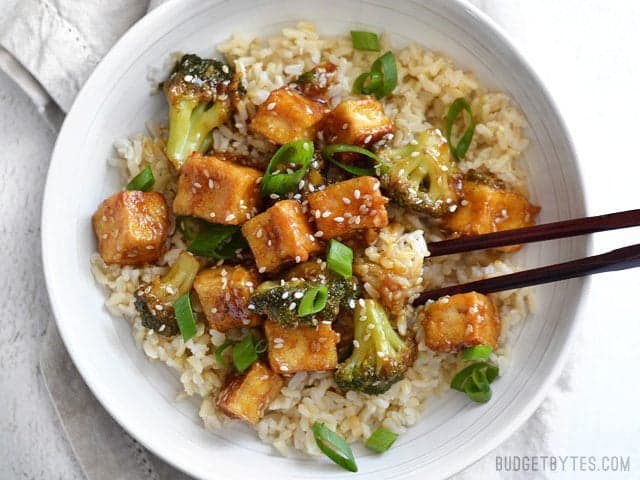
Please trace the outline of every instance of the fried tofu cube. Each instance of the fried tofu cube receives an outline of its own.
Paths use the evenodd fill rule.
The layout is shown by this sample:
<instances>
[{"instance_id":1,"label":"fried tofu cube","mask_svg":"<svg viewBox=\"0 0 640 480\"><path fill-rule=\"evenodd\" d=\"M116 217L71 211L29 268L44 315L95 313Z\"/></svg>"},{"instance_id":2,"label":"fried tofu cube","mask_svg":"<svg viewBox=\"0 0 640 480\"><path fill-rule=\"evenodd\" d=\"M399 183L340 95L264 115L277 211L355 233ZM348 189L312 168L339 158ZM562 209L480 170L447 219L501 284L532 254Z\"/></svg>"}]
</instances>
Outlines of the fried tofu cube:
<instances>
[{"instance_id":1,"label":"fried tofu cube","mask_svg":"<svg viewBox=\"0 0 640 480\"><path fill-rule=\"evenodd\" d=\"M284 200L276 203L264 212L251 219L242 226L242 233L247 240L255 258L256 264L260 273L276 271L285 264L293 262L298 263L308 260L311 254L318 252L323 248L315 237L300 204L294 200Z\"/></svg>"},{"instance_id":2,"label":"fried tofu cube","mask_svg":"<svg viewBox=\"0 0 640 480\"><path fill-rule=\"evenodd\" d=\"M340 336L332 328L330 324L321 322L315 327L300 326L287 328L277 322L265 321L264 328L268 344L268 355L270 366L275 372L285 374L292 374L299 371L320 371L336 369L338 363L337 346Z\"/></svg>"},{"instance_id":3,"label":"fried tofu cube","mask_svg":"<svg viewBox=\"0 0 640 480\"><path fill-rule=\"evenodd\" d=\"M445 217L442 228L452 233L453 237L472 236L534 225L536 215L540 212L540 207L530 204L526 198L518 193L477 182L469 181L464 181L462 190L464 198L455 212ZM522 245L515 245L495 249L504 252L512 252L519 249Z\"/></svg>"},{"instance_id":4,"label":"fried tofu cube","mask_svg":"<svg viewBox=\"0 0 640 480\"><path fill-rule=\"evenodd\" d=\"M250 124L253 130L277 144L283 144L298 139L311 139L315 136L317 124L323 119L327 111L323 104L307 97L287 86L272 91L266 101L259 106L255 115Z\"/></svg>"},{"instance_id":5,"label":"fried tofu cube","mask_svg":"<svg viewBox=\"0 0 640 480\"><path fill-rule=\"evenodd\" d=\"M330 239L336 237L345 237L358 231L373 228L378 229L388 225L388 218L385 205L389 200L380 193L380 181L374 177L362 176L328 186L326 189L309 194L308 199L311 212L313 214L318 232L325 239Z\"/></svg>"},{"instance_id":6,"label":"fried tofu cube","mask_svg":"<svg viewBox=\"0 0 640 480\"><path fill-rule=\"evenodd\" d=\"M162 194L155 192L132 191L120 191L107 199L99 206L93 217L93 225L98 241L98 246L100 254L105 263L110 264L133 265L156 262L164 252L165 240L169 233L169 212L167 204Z\"/></svg>"},{"instance_id":7,"label":"fried tofu cube","mask_svg":"<svg viewBox=\"0 0 640 480\"><path fill-rule=\"evenodd\" d=\"M213 155L205 156L198 153L193 153L182 167L179 178L177 193L173 203L174 214L198 217L213 223L235 225L241 224L256 214L261 204L259 180L263 175L261 171L248 167L239 165L225 159L224 155L217 156Z\"/></svg>"},{"instance_id":8,"label":"fried tofu cube","mask_svg":"<svg viewBox=\"0 0 640 480\"><path fill-rule=\"evenodd\" d=\"M262 317L248 310L248 299L260 281L259 276L255 270L239 265L236 266L219 266L203 270L196 276L193 286L197 294L208 322L211 328L221 332L236 328L259 326L262 322Z\"/></svg>"},{"instance_id":9,"label":"fried tofu cube","mask_svg":"<svg viewBox=\"0 0 640 480\"><path fill-rule=\"evenodd\" d=\"M270 404L278 395L283 385L283 379L260 361L256 361L244 375L232 374L221 391L217 400L217 405L226 415L243 420L253 425L257 424Z\"/></svg>"},{"instance_id":10,"label":"fried tofu cube","mask_svg":"<svg viewBox=\"0 0 640 480\"><path fill-rule=\"evenodd\" d=\"M382 139L385 135L392 134L395 130L394 124L386 115L381 102L370 96L354 98L349 98L343 101L331 112L324 118L322 129L325 141L329 143L337 143L364 146L370 145Z\"/></svg>"},{"instance_id":11,"label":"fried tofu cube","mask_svg":"<svg viewBox=\"0 0 640 480\"><path fill-rule=\"evenodd\" d=\"M420 316L424 329L426 346L435 351L444 352L453 352L463 348L479 345L490 345L495 351L500 333L500 319L492 300L488 297L476 292L472 292L441 298L427 307L421 312Z\"/></svg>"}]
</instances>

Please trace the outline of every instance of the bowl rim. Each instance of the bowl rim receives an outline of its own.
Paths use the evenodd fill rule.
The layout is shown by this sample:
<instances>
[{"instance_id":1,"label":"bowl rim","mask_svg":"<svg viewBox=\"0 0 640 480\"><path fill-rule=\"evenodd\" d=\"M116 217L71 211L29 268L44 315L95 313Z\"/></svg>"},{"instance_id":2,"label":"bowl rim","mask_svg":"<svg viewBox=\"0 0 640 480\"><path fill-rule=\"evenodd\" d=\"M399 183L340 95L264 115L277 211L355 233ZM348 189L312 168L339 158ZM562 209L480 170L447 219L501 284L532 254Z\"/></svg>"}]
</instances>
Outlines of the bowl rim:
<instances>
[{"instance_id":1,"label":"bowl rim","mask_svg":"<svg viewBox=\"0 0 640 480\"><path fill-rule=\"evenodd\" d=\"M49 220L49 213L53 188L51 180L54 161L59 155L63 138L67 136L69 121L76 113L77 100L90 90L117 52L126 47L139 31L143 31L154 24L167 25L173 11L189 0L169 0L142 17L119 38L98 64L78 93L61 127L51 155L51 160L46 177L44 193L41 205L41 255L47 293L52 312L65 347L83 380L100 404L123 429L161 459L183 472L194 475L186 464L168 454L169 449L142 430L121 422L114 407L105 396L101 396L101 390L88 373L85 364L77 361L78 353L63 327L61 308L54 295L51 286L54 281L51 264L54 253L48 247L48 240L53 233ZM491 441L484 442L466 457L456 456L445 470L447 476L455 474L481 459L502 443L525 423L540 405L564 368L572 345L584 316L585 301L591 285L589 277L584 277L576 299L574 316L567 328L566 340L562 345L547 377L542 380L539 389L520 407L520 411L507 424L491 437ZM560 132L576 168L575 182L580 188L580 200L583 208L588 212L588 205L584 192L584 182L572 137L553 97L539 76L505 31L486 14L467 0L449 0L453 7L464 10L493 34L514 56L539 91L548 101L548 107L558 123ZM592 253L593 244L590 236L586 241L585 248L588 254ZM228 0L209 0L212 5Z\"/></svg>"}]
</instances>

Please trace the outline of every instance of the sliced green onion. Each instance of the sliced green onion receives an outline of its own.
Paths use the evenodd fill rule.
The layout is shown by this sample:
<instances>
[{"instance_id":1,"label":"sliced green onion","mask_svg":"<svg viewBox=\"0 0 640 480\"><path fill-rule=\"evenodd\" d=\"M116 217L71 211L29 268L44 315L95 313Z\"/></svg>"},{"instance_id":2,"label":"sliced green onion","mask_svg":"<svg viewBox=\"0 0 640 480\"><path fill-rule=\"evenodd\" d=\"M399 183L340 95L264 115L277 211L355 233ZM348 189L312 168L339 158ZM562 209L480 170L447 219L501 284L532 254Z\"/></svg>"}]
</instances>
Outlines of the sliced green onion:
<instances>
[{"instance_id":1,"label":"sliced green onion","mask_svg":"<svg viewBox=\"0 0 640 480\"><path fill-rule=\"evenodd\" d=\"M351 174L357 176L376 176L376 168L385 166L381 162L380 158L370 151L366 149L353 145L343 144L335 144L333 145L329 145L323 148L322 153L323 158ZM355 153L366 156L374 161L375 165L369 168L356 167L351 165L347 165L334 159L335 154L339 153Z\"/></svg>"},{"instance_id":2,"label":"sliced green onion","mask_svg":"<svg viewBox=\"0 0 640 480\"><path fill-rule=\"evenodd\" d=\"M248 244L239 227L233 234L222 241L214 250L211 255L213 258L226 260L234 258L238 255L239 252L248 248Z\"/></svg>"},{"instance_id":3,"label":"sliced green onion","mask_svg":"<svg viewBox=\"0 0 640 480\"><path fill-rule=\"evenodd\" d=\"M397 67L395 58L390 50L380 57L373 63L371 72L374 73L378 72L382 73L383 79L381 87L374 92L373 92L378 100L386 96L396 88L397 84Z\"/></svg>"},{"instance_id":4,"label":"sliced green onion","mask_svg":"<svg viewBox=\"0 0 640 480\"><path fill-rule=\"evenodd\" d=\"M266 352L268 348L267 343L262 339L261 339L257 342L254 345L256 353L260 354Z\"/></svg>"},{"instance_id":5,"label":"sliced green onion","mask_svg":"<svg viewBox=\"0 0 640 480\"><path fill-rule=\"evenodd\" d=\"M127 184L126 189L129 190L136 190L146 192L150 191L154 184L155 180L153 172L150 166L147 166L139 173Z\"/></svg>"},{"instance_id":6,"label":"sliced green onion","mask_svg":"<svg viewBox=\"0 0 640 480\"><path fill-rule=\"evenodd\" d=\"M215 349L214 353L218 363L226 367L230 367L229 366L223 358L222 355L225 350L234 345L238 342L234 340L227 340L222 344Z\"/></svg>"},{"instance_id":7,"label":"sliced green onion","mask_svg":"<svg viewBox=\"0 0 640 480\"><path fill-rule=\"evenodd\" d=\"M315 72L314 70L310 70L305 72L298 76L296 83L300 84L309 83L313 82L315 79Z\"/></svg>"},{"instance_id":8,"label":"sliced green onion","mask_svg":"<svg viewBox=\"0 0 640 480\"><path fill-rule=\"evenodd\" d=\"M185 216L178 216L176 219L176 226L180 231L183 235L186 240L190 241L194 239L200 232L205 224L203 220L193 217Z\"/></svg>"},{"instance_id":9,"label":"sliced green onion","mask_svg":"<svg viewBox=\"0 0 640 480\"><path fill-rule=\"evenodd\" d=\"M223 241L229 241L232 236L238 231L239 227L231 225L208 224L204 228L193 240L186 249L193 254L205 257L220 258L216 250L223 245Z\"/></svg>"},{"instance_id":10,"label":"sliced green onion","mask_svg":"<svg viewBox=\"0 0 640 480\"><path fill-rule=\"evenodd\" d=\"M465 98L461 97L455 100L450 106L446 116L445 134L451 153L457 161L461 160L465 155L471 143L475 128L475 123L470 105ZM454 146L451 137L453 125L457 117L463 110L467 111L469 118L469 125L460 139L457 145Z\"/></svg>"},{"instance_id":11,"label":"sliced green onion","mask_svg":"<svg viewBox=\"0 0 640 480\"><path fill-rule=\"evenodd\" d=\"M315 422L312 427L313 434L317 445L322 452L335 463L347 470L353 472L357 472L357 467L353 453L350 447L342 437L331 430L322 423Z\"/></svg>"},{"instance_id":12,"label":"sliced green onion","mask_svg":"<svg viewBox=\"0 0 640 480\"><path fill-rule=\"evenodd\" d=\"M380 46L379 42L378 35L372 32L362 31L351 31L352 44L354 49L368 51L380 51Z\"/></svg>"},{"instance_id":13,"label":"sliced green onion","mask_svg":"<svg viewBox=\"0 0 640 480\"><path fill-rule=\"evenodd\" d=\"M358 76L354 82L352 92L358 94L369 94L373 93L378 100L390 94L396 88L398 80L397 70L397 66L393 52L389 51L384 54L374 61L370 72L366 72Z\"/></svg>"},{"instance_id":14,"label":"sliced green onion","mask_svg":"<svg viewBox=\"0 0 640 480\"><path fill-rule=\"evenodd\" d=\"M466 367L456 374L451 382L451 388L465 393L472 400L478 403L486 403L491 397L491 391L490 384L496 379L499 374L499 368L487 362L477 362Z\"/></svg>"},{"instance_id":15,"label":"sliced green onion","mask_svg":"<svg viewBox=\"0 0 640 480\"><path fill-rule=\"evenodd\" d=\"M174 311L178 326L185 342L192 338L196 333L196 326L195 319L191 305L189 293L188 293L178 298L174 305Z\"/></svg>"},{"instance_id":16,"label":"sliced green onion","mask_svg":"<svg viewBox=\"0 0 640 480\"><path fill-rule=\"evenodd\" d=\"M308 316L322 311L326 306L328 298L328 289L326 285L318 285L320 286L311 287L307 289L299 304L298 312L299 316Z\"/></svg>"},{"instance_id":17,"label":"sliced green onion","mask_svg":"<svg viewBox=\"0 0 640 480\"><path fill-rule=\"evenodd\" d=\"M327 251L327 265L330 270L338 274L347 280L352 277L353 252L351 248L334 239L330 239Z\"/></svg>"},{"instance_id":18,"label":"sliced green onion","mask_svg":"<svg viewBox=\"0 0 640 480\"><path fill-rule=\"evenodd\" d=\"M382 427L378 427L366 441L364 445L365 447L378 453L382 453L388 450L396 440L398 436L397 434L386 429Z\"/></svg>"},{"instance_id":19,"label":"sliced green onion","mask_svg":"<svg viewBox=\"0 0 640 480\"><path fill-rule=\"evenodd\" d=\"M488 345L476 345L476 346L464 349L462 353L462 358L464 361L481 360L487 360L492 352L492 348Z\"/></svg>"},{"instance_id":20,"label":"sliced green onion","mask_svg":"<svg viewBox=\"0 0 640 480\"><path fill-rule=\"evenodd\" d=\"M261 194L265 196L272 194L283 195L297 189L300 182L306 174L312 159L314 151L313 142L305 140L295 140L281 146L272 157L268 165L261 183ZM286 171L296 165L297 169L289 173Z\"/></svg>"},{"instance_id":21,"label":"sliced green onion","mask_svg":"<svg viewBox=\"0 0 640 480\"><path fill-rule=\"evenodd\" d=\"M232 353L232 357L235 368L241 373L245 371L250 366L258 359L258 355L256 351L253 335L247 335L233 347Z\"/></svg>"}]
</instances>

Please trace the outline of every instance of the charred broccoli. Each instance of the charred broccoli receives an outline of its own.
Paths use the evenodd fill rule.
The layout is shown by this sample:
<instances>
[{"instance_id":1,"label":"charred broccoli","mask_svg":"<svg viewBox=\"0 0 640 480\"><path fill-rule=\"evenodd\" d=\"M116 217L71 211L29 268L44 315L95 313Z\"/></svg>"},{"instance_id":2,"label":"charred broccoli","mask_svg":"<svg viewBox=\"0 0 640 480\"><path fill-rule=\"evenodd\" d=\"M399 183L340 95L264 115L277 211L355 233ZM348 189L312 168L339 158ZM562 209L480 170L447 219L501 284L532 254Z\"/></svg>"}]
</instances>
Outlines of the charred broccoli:
<instances>
[{"instance_id":1,"label":"charred broccoli","mask_svg":"<svg viewBox=\"0 0 640 480\"><path fill-rule=\"evenodd\" d=\"M190 253L182 252L168 272L161 277L157 275L150 284L142 284L135 294L135 308L140 313L143 326L165 336L173 336L180 333L174 312L173 303L180 297L189 292L200 267L199 263Z\"/></svg>"},{"instance_id":2,"label":"charred broccoli","mask_svg":"<svg viewBox=\"0 0 640 480\"><path fill-rule=\"evenodd\" d=\"M236 98L241 87L232 67L220 61L209 59L204 59L192 54L187 54L182 57L164 83L163 87L169 106L169 133L165 151L168 157L178 170L194 151L204 152L209 149L212 141L210 133L213 129L226 121L230 114L232 99Z\"/></svg>"},{"instance_id":3,"label":"charred broccoli","mask_svg":"<svg viewBox=\"0 0 640 480\"><path fill-rule=\"evenodd\" d=\"M353 309L359 292L359 287L355 278L345 279L329 272L322 273L312 272L308 268L305 277L299 276L290 276L288 280L283 280L279 282L269 281L261 283L250 298L249 303L256 313L267 315L270 320L278 322L285 326L295 326L299 325L314 326L323 321L334 321L341 309ZM306 315L301 315L298 309L301 300L309 289L322 285L327 286L327 299L325 307L317 313ZM303 270L295 269L291 272L300 272L296 275L301 275ZM316 264L316 262L309 262L309 264Z\"/></svg>"},{"instance_id":4,"label":"charred broccoli","mask_svg":"<svg viewBox=\"0 0 640 480\"><path fill-rule=\"evenodd\" d=\"M405 372L412 363L415 356L415 345L411 339L403 340L393 329L382 306L372 299L359 301L354 313L354 346L352 355L345 361L339 365L334 374L334 378L339 388L344 392L351 390L361 391L370 394L380 394L386 392L393 384L402 379Z\"/></svg>"},{"instance_id":5,"label":"charred broccoli","mask_svg":"<svg viewBox=\"0 0 640 480\"><path fill-rule=\"evenodd\" d=\"M416 136L414 141L402 148L386 148L377 152L383 163L388 167L386 172L381 175L381 182L391 197L398 203L404 207L419 213L425 213L435 217L440 217L446 214L456 203L458 199L458 192L461 188L458 168L451 158L448 146L444 138L437 129L428 129Z\"/></svg>"}]
</instances>

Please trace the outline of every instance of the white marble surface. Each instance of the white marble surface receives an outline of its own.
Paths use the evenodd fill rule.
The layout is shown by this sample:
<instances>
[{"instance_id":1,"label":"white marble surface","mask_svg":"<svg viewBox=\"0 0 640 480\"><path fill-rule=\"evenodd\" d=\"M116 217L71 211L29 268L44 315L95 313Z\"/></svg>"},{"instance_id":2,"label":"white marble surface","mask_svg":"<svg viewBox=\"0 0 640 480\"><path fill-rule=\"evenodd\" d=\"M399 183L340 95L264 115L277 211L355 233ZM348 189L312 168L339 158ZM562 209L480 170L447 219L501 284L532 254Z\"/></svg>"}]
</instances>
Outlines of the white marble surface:
<instances>
[{"instance_id":1,"label":"white marble surface","mask_svg":"<svg viewBox=\"0 0 640 480\"><path fill-rule=\"evenodd\" d=\"M634 1L563 0L520 0L516 1L476 0L512 37L532 63L556 99L574 137L584 174L591 214L640 207L636 184L640 173L640 155L637 151L637 118L640 111L640 59L638 55L640 4ZM58 479L73 480L83 478L68 446L44 388L37 365L39 347L50 313L41 270L39 239L39 216L44 176L55 137L23 94L0 72L0 204L3 208L0 226L0 247L4 250L0 262L0 303L3 312L0 346L0 479ZM595 277L592 282L580 333L565 380L566 392L556 394L546 406L554 410L554 426L548 433L547 455L618 455L631 457L631 473L616 473L615 478L640 478L640 418L636 412L640 391L637 369L640 359L640 316L637 305L640 270ZM639 229L597 235L594 244L595 251L603 251L639 241ZM551 478L611 478L611 474L567 473L546 474ZM530 455L541 454L533 447L510 454ZM545 478L541 473L522 476L526 478Z\"/></svg>"}]
</instances>

